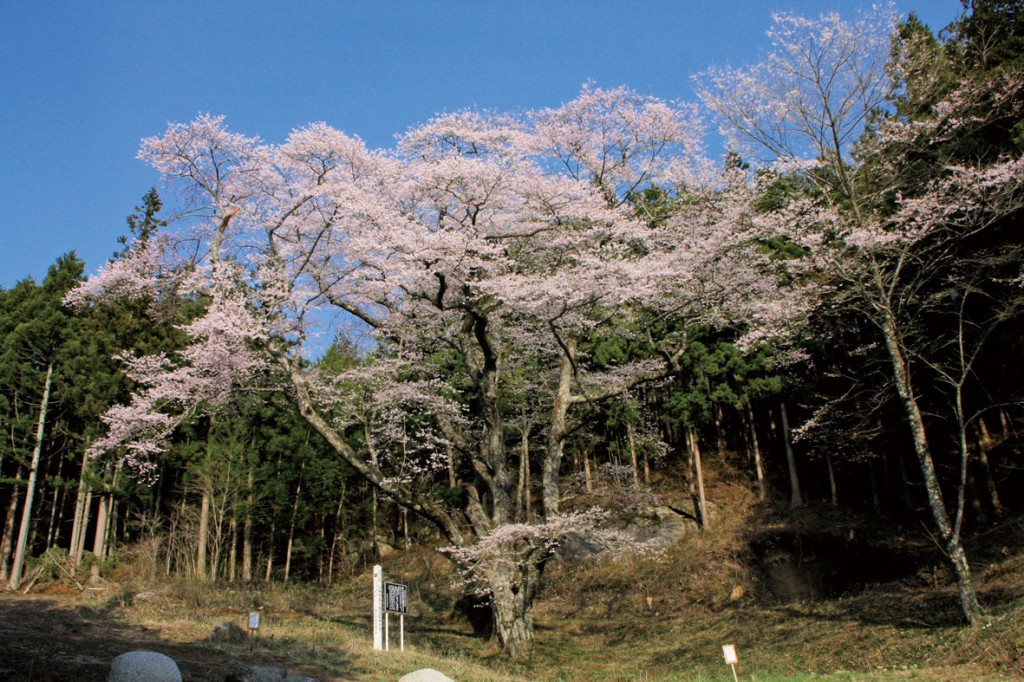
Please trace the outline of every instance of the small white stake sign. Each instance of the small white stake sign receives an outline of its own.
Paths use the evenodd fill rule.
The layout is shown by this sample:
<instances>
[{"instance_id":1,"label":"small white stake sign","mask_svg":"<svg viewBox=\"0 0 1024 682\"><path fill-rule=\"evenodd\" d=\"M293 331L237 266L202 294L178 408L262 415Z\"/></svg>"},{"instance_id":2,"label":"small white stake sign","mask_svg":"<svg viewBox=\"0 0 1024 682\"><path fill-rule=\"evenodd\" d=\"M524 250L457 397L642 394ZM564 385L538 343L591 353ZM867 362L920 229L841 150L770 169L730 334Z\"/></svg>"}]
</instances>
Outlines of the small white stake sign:
<instances>
[{"instance_id":1,"label":"small white stake sign","mask_svg":"<svg viewBox=\"0 0 1024 682\"><path fill-rule=\"evenodd\" d=\"M730 666L733 676L735 682L738 682L738 678L736 670L736 664L739 663L735 646L730 644L731 645L722 645L723 653L726 663Z\"/></svg>"},{"instance_id":2,"label":"small white stake sign","mask_svg":"<svg viewBox=\"0 0 1024 682\"><path fill-rule=\"evenodd\" d=\"M250 611L248 619L248 629L249 637L252 638L257 635L260 624L260 618L261 614L257 611Z\"/></svg>"}]
</instances>

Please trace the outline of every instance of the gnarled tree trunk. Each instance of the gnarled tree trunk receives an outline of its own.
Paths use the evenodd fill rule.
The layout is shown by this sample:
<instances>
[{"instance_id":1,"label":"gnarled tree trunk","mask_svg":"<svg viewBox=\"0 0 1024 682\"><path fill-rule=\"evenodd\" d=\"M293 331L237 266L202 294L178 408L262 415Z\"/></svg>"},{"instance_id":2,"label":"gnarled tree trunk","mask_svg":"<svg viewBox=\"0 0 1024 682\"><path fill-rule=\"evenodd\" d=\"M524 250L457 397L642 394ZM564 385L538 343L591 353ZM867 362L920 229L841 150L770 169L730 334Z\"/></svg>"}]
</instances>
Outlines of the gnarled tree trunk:
<instances>
[{"instance_id":1,"label":"gnarled tree trunk","mask_svg":"<svg viewBox=\"0 0 1024 682\"><path fill-rule=\"evenodd\" d=\"M494 633L504 652L514 659L525 659L532 655L534 630L533 605L540 586L544 568L549 552L544 546L531 545L521 556L511 560L498 562L484 574L490 591Z\"/></svg>"}]
</instances>

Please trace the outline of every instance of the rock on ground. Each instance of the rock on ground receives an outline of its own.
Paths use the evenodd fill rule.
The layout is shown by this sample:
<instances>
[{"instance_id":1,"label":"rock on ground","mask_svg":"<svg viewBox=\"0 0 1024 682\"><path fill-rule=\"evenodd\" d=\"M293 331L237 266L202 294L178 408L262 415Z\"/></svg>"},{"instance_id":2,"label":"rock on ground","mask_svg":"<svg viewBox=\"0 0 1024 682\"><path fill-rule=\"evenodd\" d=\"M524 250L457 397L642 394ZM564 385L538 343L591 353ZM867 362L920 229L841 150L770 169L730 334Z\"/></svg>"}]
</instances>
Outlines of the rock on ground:
<instances>
[{"instance_id":1,"label":"rock on ground","mask_svg":"<svg viewBox=\"0 0 1024 682\"><path fill-rule=\"evenodd\" d=\"M678 509L667 506L657 506L635 510L616 519L612 527L621 531L637 543L642 543L654 550L669 548L680 539L699 527L696 516L685 509ZM557 554L561 560L570 565L576 565L590 562L607 551L604 546L580 534L570 533L561 542L557 550ZM714 514L709 504L709 514Z\"/></svg>"},{"instance_id":2,"label":"rock on ground","mask_svg":"<svg viewBox=\"0 0 1024 682\"><path fill-rule=\"evenodd\" d=\"M399 682L455 682L450 678L437 670L431 669L421 669L408 674L400 678Z\"/></svg>"},{"instance_id":3,"label":"rock on ground","mask_svg":"<svg viewBox=\"0 0 1024 682\"><path fill-rule=\"evenodd\" d=\"M211 634L210 640L216 642L240 643L246 640L248 634L244 630L235 624L229 621L225 621L216 625Z\"/></svg>"},{"instance_id":4,"label":"rock on ground","mask_svg":"<svg viewBox=\"0 0 1024 682\"><path fill-rule=\"evenodd\" d=\"M225 682L318 682L313 678L296 675L284 670L268 666L247 666L230 672L225 678Z\"/></svg>"},{"instance_id":5,"label":"rock on ground","mask_svg":"<svg viewBox=\"0 0 1024 682\"><path fill-rule=\"evenodd\" d=\"M161 653L145 651L133 651L119 655L112 663L107 682L182 682L182 678L177 665L174 660Z\"/></svg>"},{"instance_id":6,"label":"rock on ground","mask_svg":"<svg viewBox=\"0 0 1024 682\"><path fill-rule=\"evenodd\" d=\"M623 530L638 542L649 543L654 549L666 549L693 530L699 527L697 522L696 513L692 514L687 510L676 509L668 506L658 506L637 511L628 519Z\"/></svg>"}]
</instances>

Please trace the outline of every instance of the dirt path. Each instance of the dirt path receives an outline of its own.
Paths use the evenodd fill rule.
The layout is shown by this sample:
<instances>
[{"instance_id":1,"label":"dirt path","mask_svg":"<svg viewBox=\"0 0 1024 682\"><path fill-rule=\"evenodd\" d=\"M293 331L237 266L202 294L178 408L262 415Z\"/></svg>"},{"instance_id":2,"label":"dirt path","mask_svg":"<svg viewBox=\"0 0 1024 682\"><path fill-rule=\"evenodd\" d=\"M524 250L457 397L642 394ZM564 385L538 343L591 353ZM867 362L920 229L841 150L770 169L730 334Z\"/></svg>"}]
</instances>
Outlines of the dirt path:
<instances>
[{"instance_id":1,"label":"dirt path","mask_svg":"<svg viewBox=\"0 0 1024 682\"><path fill-rule=\"evenodd\" d=\"M342 679L311 668L293 665L257 652L244 659L194 645L163 641L156 630L119 621L110 610L100 606L42 598L7 595L0 595L0 680L45 682L106 680L112 660L120 654L134 650L158 651L176 660L184 681L221 682L232 668L242 664L270 665L325 681Z\"/></svg>"}]
</instances>

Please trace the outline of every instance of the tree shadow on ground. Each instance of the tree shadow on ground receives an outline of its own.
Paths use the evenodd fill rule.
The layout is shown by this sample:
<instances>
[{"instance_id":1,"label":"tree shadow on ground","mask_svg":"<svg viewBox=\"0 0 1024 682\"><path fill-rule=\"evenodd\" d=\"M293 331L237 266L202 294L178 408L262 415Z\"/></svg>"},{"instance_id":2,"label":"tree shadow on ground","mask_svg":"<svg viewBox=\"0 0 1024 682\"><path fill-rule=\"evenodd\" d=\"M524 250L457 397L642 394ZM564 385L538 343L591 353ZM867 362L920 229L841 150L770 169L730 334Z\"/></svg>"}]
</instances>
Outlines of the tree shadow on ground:
<instances>
[{"instance_id":1,"label":"tree shadow on ground","mask_svg":"<svg viewBox=\"0 0 1024 682\"><path fill-rule=\"evenodd\" d=\"M124 652L139 650L160 652L175 660L185 681L222 681L232 669L245 665L267 665L326 680L339 678L326 671L292 663L280 657L256 649L245 655L235 655L203 646L203 642L179 643L163 639L158 630L121 621L110 605L90 605L60 600L2 595L0 599L0 679L13 682L29 681L82 682L106 680L112 660Z\"/></svg>"}]
</instances>

